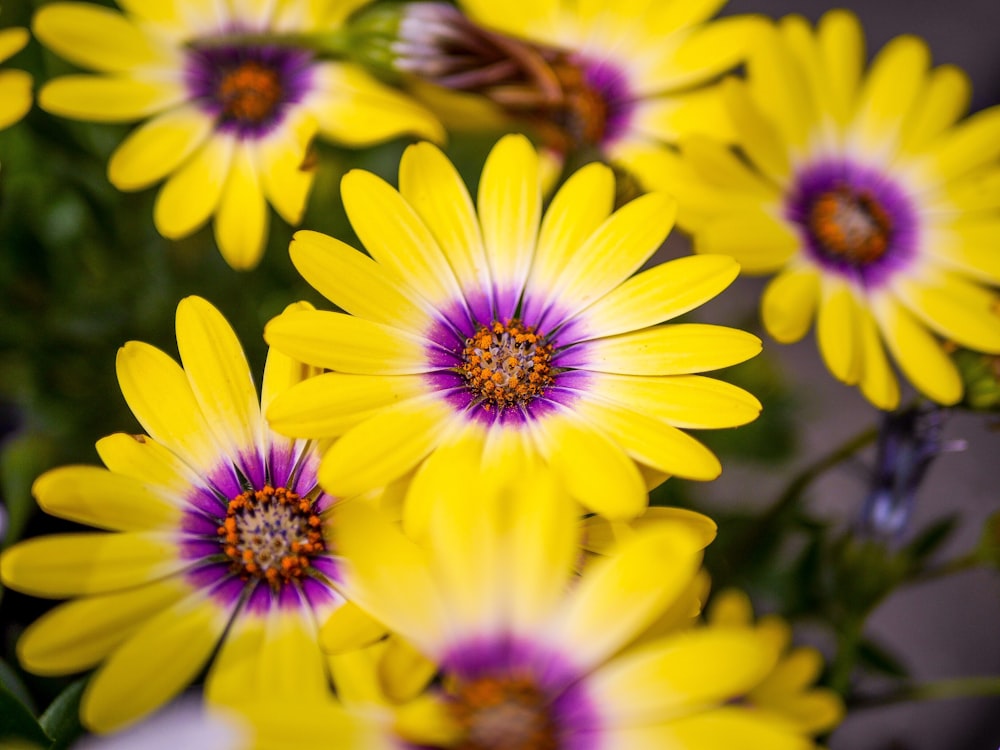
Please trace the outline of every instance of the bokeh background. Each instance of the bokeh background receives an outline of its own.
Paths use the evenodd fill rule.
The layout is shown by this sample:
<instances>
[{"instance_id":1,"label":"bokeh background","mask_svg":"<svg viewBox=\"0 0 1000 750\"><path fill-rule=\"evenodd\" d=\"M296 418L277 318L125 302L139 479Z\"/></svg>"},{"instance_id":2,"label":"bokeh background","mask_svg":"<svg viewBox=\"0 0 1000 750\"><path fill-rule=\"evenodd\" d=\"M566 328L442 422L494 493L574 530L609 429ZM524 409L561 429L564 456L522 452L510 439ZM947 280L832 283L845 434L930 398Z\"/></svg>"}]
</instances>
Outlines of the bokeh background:
<instances>
[{"instance_id":1,"label":"bokeh background","mask_svg":"<svg viewBox=\"0 0 1000 750\"><path fill-rule=\"evenodd\" d=\"M115 352L126 340L142 339L174 354L173 315L177 301L190 293L207 297L235 324L256 372L263 366L262 326L288 303L302 297L326 306L296 274L286 255L292 230L275 217L263 265L248 273L235 273L221 260L208 229L178 243L158 237L151 223L154 189L123 195L109 185L104 172L107 157L128 128L61 121L36 109L20 124L0 134L0 491L5 517L4 541L71 527L40 515L30 498L30 483L44 468L71 462L96 463L95 439L111 432L140 430L118 391L114 370ZM812 338L792 347L767 346L765 355L732 375L762 398L767 414L758 426L710 437L726 468L721 480L705 486L673 480L659 499L691 505L725 520L768 506L798 469L877 421L877 415L855 390L837 384L821 364ZM875 610L866 632L918 680L1000 674L1000 577L981 569L897 590ZM1000 0L869 0L847 4L864 23L871 52L899 33L915 33L929 41L936 63L956 63L968 71L974 83L973 110L1000 103ZM920 493L912 532L955 513L956 530L935 554L943 561L975 547L986 516L1000 508L1000 484L996 480L1000 446L1000 419L955 412L948 420L945 439L965 439L968 448L939 458ZM1000 698L984 698L912 704L854 712L829 742L830 750L992 750L1000 745ZM356 153L318 145L318 179L302 226L355 242L338 199L338 178L351 167L370 169L393 181L404 142ZM837 532L853 524L865 496L873 453L871 449L825 476L807 494L807 512ZM68 681L43 680L17 672L12 650L19 631L49 605L11 592L0 592L0 678L17 685L22 698L43 709ZM760 331L755 308L764 282L743 278L700 314L703 319ZM473 186L496 132L455 138L446 149ZM725 12L802 13L814 20L834 5L814 0L731 0ZM70 68L34 44L8 64L31 70L41 80ZM0 26L25 25L41 2L3 0ZM752 589L760 609L780 608L788 596L765 580ZM830 635L806 617L796 622L801 637L829 650ZM685 255L688 245L678 234L660 256ZM739 571L728 570L718 578L740 581Z\"/></svg>"}]
</instances>

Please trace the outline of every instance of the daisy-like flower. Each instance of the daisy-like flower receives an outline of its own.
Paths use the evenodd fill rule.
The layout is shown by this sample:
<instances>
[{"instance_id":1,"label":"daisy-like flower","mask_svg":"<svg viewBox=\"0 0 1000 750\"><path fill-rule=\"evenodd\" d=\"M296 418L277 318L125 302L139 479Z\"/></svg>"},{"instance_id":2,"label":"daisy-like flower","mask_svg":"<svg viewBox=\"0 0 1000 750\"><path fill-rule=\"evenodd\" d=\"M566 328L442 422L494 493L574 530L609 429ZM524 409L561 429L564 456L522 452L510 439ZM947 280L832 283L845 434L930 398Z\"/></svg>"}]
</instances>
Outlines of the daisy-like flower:
<instances>
[{"instance_id":1,"label":"daisy-like flower","mask_svg":"<svg viewBox=\"0 0 1000 750\"><path fill-rule=\"evenodd\" d=\"M729 746L775 750L810 749L811 743L793 729L759 717L753 709L727 704L759 681L773 666L776 654L768 640L751 628L683 630L634 647L629 642L687 591L699 568L701 541L688 524L664 520L644 526L589 563L577 577L580 545L577 507L550 472L525 462L517 474L499 475L465 463L438 474L437 495L422 541L414 543L369 505L358 503L346 508L341 538L346 563L344 585L354 600L438 665L439 679L422 695L434 697L444 710L420 712L420 719L386 725L420 747L489 750L500 748L543 748L547 750L608 750L667 747L688 750L713 750ZM402 697L425 689L404 671L384 668L379 671L388 690ZM322 717L301 716L310 736L322 736ZM467 502L469 484L477 488L477 503Z\"/></svg>"},{"instance_id":2,"label":"daisy-like flower","mask_svg":"<svg viewBox=\"0 0 1000 750\"><path fill-rule=\"evenodd\" d=\"M725 0L627 0L610 4L599 0L520 0L500 5L490 0L460 0L458 9L443 2L419 2L404 6L396 37L387 50L395 68L450 90L485 95L509 113L532 122L550 145L563 151L575 148L596 148L612 159L641 143L672 141L689 132L707 132L727 138L733 136L728 117L714 88L704 86L741 62L758 21L749 15L709 21Z\"/></svg>"},{"instance_id":3,"label":"daisy-like flower","mask_svg":"<svg viewBox=\"0 0 1000 750\"><path fill-rule=\"evenodd\" d=\"M813 686L823 669L823 657L816 649L808 647L790 648L791 634L788 624L776 615L761 617L755 628L772 643L781 656L773 669L739 699L740 703L747 706L778 723L787 725L799 732L813 735L829 732L839 724L844 715L844 706L839 696L832 690ZM715 596L707 613L707 625L709 629L743 628L754 625L754 613L749 599L742 591L726 590Z\"/></svg>"},{"instance_id":4,"label":"daisy-like flower","mask_svg":"<svg viewBox=\"0 0 1000 750\"><path fill-rule=\"evenodd\" d=\"M921 39L899 36L880 51L865 75L862 29L854 16L842 10L827 13L814 31L802 17L790 16L763 33L749 58L747 82L730 81L726 93L748 164L719 144L702 139L685 143L680 165L670 154L648 155L631 165L649 187L673 190L685 199L680 222L692 228L697 251L732 254L749 273L777 273L761 298L764 327L778 342L796 342L808 332L815 317L818 345L828 368L840 381L854 385L878 408L893 409L901 391L885 348L915 389L940 404L954 404L962 398L963 383L940 338L980 352L1000 353L1000 311L994 285L1000 283L1000 263L995 248L1000 239L1000 171L994 162L1000 151L1000 107L991 108L958 123L968 104L969 85L963 73L950 65L929 69L929 52Z\"/></svg>"},{"instance_id":5,"label":"daisy-like flower","mask_svg":"<svg viewBox=\"0 0 1000 750\"><path fill-rule=\"evenodd\" d=\"M32 76L26 72L18 70L1 70L0 75L0 130L17 122L29 111L32 101ZM12 28L0 29L0 62L4 62L23 48L29 40L30 36L26 28Z\"/></svg>"},{"instance_id":6,"label":"daisy-like flower","mask_svg":"<svg viewBox=\"0 0 1000 750\"><path fill-rule=\"evenodd\" d=\"M371 257L325 235L299 231L290 249L293 261L306 280L345 312L290 311L269 322L264 335L273 347L301 361L334 371L309 380L276 399L266 416L277 431L302 437L338 437L320 466L320 483L337 496L351 496L405 476L424 462L499 461L525 454L541 454L588 509L619 519L638 515L647 504L647 486L671 474L708 481L721 472L717 457L680 429L732 426L754 420L761 406L753 396L732 385L694 374L744 361L759 352L760 340L742 331L713 325L660 323L697 307L724 289L736 277L738 266L728 257L688 257L633 275L662 243L672 223L674 200L658 193L640 197L611 215L615 183L610 168L594 162L570 177L542 218L537 153L523 136L507 136L491 151L480 181L478 215L456 170L437 148L425 143L409 147L400 166L400 193L372 174L356 170L345 176L341 190L348 217ZM404 520L411 523L423 513L424 499L406 501Z\"/></svg>"},{"instance_id":7,"label":"daisy-like flower","mask_svg":"<svg viewBox=\"0 0 1000 750\"><path fill-rule=\"evenodd\" d=\"M246 0L208 3L192 0L165 3L121 0L122 13L88 3L54 3L39 10L32 26L40 41L63 57L98 74L62 76L43 87L38 98L42 107L56 115L103 122L149 121L134 130L112 155L108 168L109 181L121 190L141 190L167 178L156 200L154 219L159 232L170 239L189 235L213 216L216 241L225 259L233 268L244 269L257 265L269 230L268 202L291 225L300 220L314 176L308 164L307 149L315 133L347 146L365 146L407 133L435 139L444 137L440 125L425 109L349 64L318 59L305 47L294 44L295 36L335 29L365 0L330 2Z\"/></svg>"},{"instance_id":8,"label":"daisy-like flower","mask_svg":"<svg viewBox=\"0 0 1000 750\"><path fill-rule=\"evenodd\" d=\"M43 675L74 673L100 665L83 694L81 716L85 726L98 733L114 730L161 706L191 682L219 649L206 681L209 697L223 699L260 693L328 690L328 678L317 638L317 620L324 620L345 601L333 588L339 569L329 538L334 500L316 485L317 454L310 442L289 439L269 431L260 412L278 394L311 373L308 368L272 350L267 361L260 403L239 341L221 314L204 299L189 297L177 306L177 339L183 367L157 348L134 341L121 348L116 365L123 395L147 435L114 434L99 441L96 448L106 467L70 466L50 470L36 480L33 490L41 508L54 515L107 530L34 538L10 548L0 560L3 584L36 596L75 599L55 608L29 627L18 643L18 656L27 669Z\"/></svg>"}]
</instances>

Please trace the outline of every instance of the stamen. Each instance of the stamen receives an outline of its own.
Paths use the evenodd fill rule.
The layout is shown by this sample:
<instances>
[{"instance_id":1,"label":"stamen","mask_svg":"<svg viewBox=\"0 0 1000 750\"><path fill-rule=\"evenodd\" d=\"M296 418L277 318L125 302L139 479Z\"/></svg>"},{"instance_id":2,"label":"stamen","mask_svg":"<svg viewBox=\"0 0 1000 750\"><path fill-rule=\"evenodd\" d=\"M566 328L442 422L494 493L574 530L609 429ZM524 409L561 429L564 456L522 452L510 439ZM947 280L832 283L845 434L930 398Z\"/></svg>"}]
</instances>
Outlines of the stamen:
<instances>
[{"instance_id":1,"label":"stamen","mask_svg":"<svg viewBox=\"0 0 1000 750\"><path fill-rule=\"evenodd\" d=\"M226 519L217 530L220 545L225 555L231 559L233 572L248 580L253 577L265 580L275 589L306 574L311 558L325 549L319 516L313 512L312 502L283 487L275 488L268 485L260 490L248 490L229 501Z\"/></svg>"},{"instance_id":2,"label":"stamen","mask_svg":"<svg viewBox=\"0 0 1000 750\"><path fill-rule=\"evenodd\" d=\"M868 192L857 192L845 185L819 195L809 210L808 223L809 231L822 250L834 257L859 266L867 265L880 259L888 249L893 231L892 220L876 199Z\"/></svg>"},{"instance_id":3,"label":"stamen","mask_svg":"<svg viewBox=\"0 0 1000 750\"><path fill-rule=\"evenodd\" d=\"M476 399L487 411L495 408L499 412L509 408L526 405L545 392L554 381L554 373L551 364L554 349L532 326L525 326L518 319L511 319L505 325L496 320L489 326L481 326L472 337L468 338L462 354L463 364L458 368Z\"/></svg>"},{"instance_id":4,"label":"stamen","mask_svg":"<svg viewBox=\"0 0 1000 750\"><path fill-rule=\"evenodd\" d=\"M223 119L248 124L260 124L271 118L283 97L283 89L281 80L277 71L258 62L250 60L243 63L224 74L218 84L215 95L222 108Z\"/></svg>"},{"instance_id":5,"label":"stamen","mask_svg":"<svg viewBox=\"0 0 1000 750\"><path fill-rule=\"evenodd\" d=\"M461 750L555 750L559 747L557 727L551 715L551 707L548 698L531 680L517 677L483 677L469 682L459 683L450 690L452 700L449 706L453 716L463 731L463 739L457 747Z\"/></svg>"}]
</instances>

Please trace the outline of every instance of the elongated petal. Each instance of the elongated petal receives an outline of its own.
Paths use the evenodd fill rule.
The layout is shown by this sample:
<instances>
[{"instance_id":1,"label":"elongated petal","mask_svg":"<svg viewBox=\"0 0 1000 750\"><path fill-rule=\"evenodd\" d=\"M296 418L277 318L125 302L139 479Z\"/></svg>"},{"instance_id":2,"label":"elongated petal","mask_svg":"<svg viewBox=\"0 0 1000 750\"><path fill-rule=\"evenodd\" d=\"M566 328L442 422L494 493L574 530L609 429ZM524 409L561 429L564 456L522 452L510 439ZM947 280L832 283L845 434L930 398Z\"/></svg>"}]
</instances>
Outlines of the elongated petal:
<instances>
[{"instance_id":1,"label":"elongated petal","mask_svg":"<svg viewBox=\"0 0 1000 750\"><path fill-rule=\"evenodd\" d=\"M863 362L857 323L858 307L852 291L846 284L830 281L824 286L817 324L817 338L821 354L828 368L838 379L850 385L858 384L863 368Z\"/></svg>"},{"instance_id":2,"label":"elongated petal","mask_svg":"<svg viewBox=\"0 0 1000 750\"><path fill-rule=\"evenodd\" d=\"M80 713L83 724L96 732L109 732L135 721L165 704L181 692L197 676L212 653L228 622L230 613L208 598L200 594L184 600L151 620L110 656L87 685L81 702Z\"/></svg>"},{"instance_id":3,"label":"elongated petal","mask_svg":"<svg viewBox=\"0 0 1000 750\"><path fill-rule=\"evenodd\" d=\"M643 724L663 721L705 705L719 704L747 693L760 682L775 664L777 654L750 628L720 628L700 630L664 639L622 656L598 670L587 683L594 685L595 697L620 724Z\"/></svg>"},{"instance_id":4,"label":"elongated petal","mask_svg":"<svg viewBox=\"0 0 1000 750\"><path fill-rule=\"evenodd\" d=\"M179 518L179 509L152 492L139 481L94 466L64 466L45 473L34 482L32 491L43 510L55 516L105 529L120 531L141 531L173 528Z\"/></svg>"},{"instance_id":5,"label":"elongated petal","mask_svg":"<svg viewBox=\"0 0 1000 750\"><path fill-rule=\"evenodd\" d=\"M338 654L342 652L354 652L372 644L385 636L387 628L352 601L345 601L341 606L334 610L322 625L319 634L320 642L324 651L329 654Z\"/></svg>"},{"instance_id":6,"label":"elongated petal","mask_svg":"<svg viewBox=\"0 0 1000 750\"><path fill-rule=\"evenodd\" d=\"M888 360L877 325L870 310L859 307L857 321L860 329L859 333L863 362L863 370L860 381L860 387L863 394L877 408L888 410L897 408L900 396L899 385L895 374Z\"/></svg>"},{"instance_id":7,"label":"elongated petal","mask_svg":"<svg viewBox=\"0 0 1000 750\"><path fill-rule=\"evenodd\" d=\"M162 111L184 100L187 94L180 82L150 81L87 75L68 75L52 80L41 89L38 99L40 106L48 112L61 116L99 122L128 122L141 119Z\"/></svg>"},{"instance_id":8,"label":"elongated petal","mask_svg":"<svg viewBox=\"0 0 1000 750\"><path fill-rule=\"evenodd\" d=\"M575 663L583 669L599 663L626 643L654 620L688 585L700 562L697 541L687 529L673 526L646 529L615 549L610 556L595 561L587 570L565 604L552 636L573 655Z\"/></svg>"},{"instance_id":9,"label":"elongated petal","mask_svg":"<svg viewBox=\"0 0 1000 750\"><path fill-rule=\"evenodd\" d=\"M967 74L958 67L951 65L943 65L931 71L929 79L902 126L901 149L916 153L950 128L968 109L971 96L971 85Z\"/></svg>"},{"instance_id":10,"label":"elongated petal","mask_svg":"<svg viewBox=\"0 0 1000 750\"><path fill-rule=\"evenodd\" d=\"M918 279L900 278L893 285L895 292L908 309L930 328L945 337L963 346L992 354L1000 354L1000 296L977 285L946 274L940 274L929 282Z\"/></svg>"},{"instance_id":11,"label":"elongated petal","mask_svg":"<svg viewBox=\"0 0 1000 750\"><path fill-rule=\"evenodd\" d=\"M628 725L611 729L602 735L608 747L619 747L637 750L655 750L673 747L697 750L711 750L728 747L739 747L743 750L815 750L813 743L801 734L790 730L786 724L754 709L727 707L697 713L665 723L638 726Z\"/></svg>"},{"instance_id":12,"label":"elongated petal","mask_svg":"<svg viewBox=\"0 0 1000 750\"><path fill-rule=\"evenodd\" d=\"M508 135L501 139L491 151L482 172L477 203L485 248L491 267L492 277L499 290L517 295L523 288L534 256L541 215L541 192L538 157L534 148L523 135ZM501 315L513 314L500 310Z\"/></svg>"},{"instance_id":13,"label":"elongated petal","mask_svg":"<svg viewBox=\"0 0 1000 750\"><path fill-rule=\"evenodd\" d=\"M284 126L259 143L255 153L259 177L265 198L287 223L294 225L301 221L316 172L314 167L307 165L309 150L316 131L316 121L303 110L288 113Z\"/></svg>"},{"instance_id":14,"label":"elongated petal","mask_svg":"<svg viewBox=\"0 0 1000 750\"><path fill-rule=\"evenodd\" d=\"M5 585L36 596L58 598L110 592L154 581L182 569L187 563L180 559L175 542L161 534L133 533L82 533L37 537L16 545L4 553L0 570Z\"/></svg>"},{"instance_id":15,"label":"elongated petal","mask_svg":"<svg viewBox=\"0 0 1000 750\"><path fill-rule=\"evenodd\" d=\"M954 404L962 397L963 385L956 366L944 352L939 342L906 310L885 294L875 302L874 311L889 350L909 381L921 392L937 402L946 405Z\"/></svg>"},{"instance_id":16,"label":"elongated petal","mask_svg":"<svg viewBox=\"0 0 1000 750\"><path fill-rule=\"evenodd\" d=\"M0 129L8 127L21 119L32 108L32 89L33 79L29 73L17 70L2 70L0 74Z\"/></svg>"},{"instance_id":17,"label":"elongated petal","mask_svg":"<svg viewBox=\"0 0 1000 750\"><path fill-rule=\"evenodd\" d=\"M325 373L300 383L281 395L266 415L273 429L283 434L310 438L338 436L392 404L411 399L427 391L420 378L407 376L353 375L338 373Z\"/></svg>"},{"instance_id":18,"label":"elongated petal","mask_svg":"<svg viewBox=\"0 0 1000 750\"><path fill-rule=\"evenodd\" d=\"M407 400L384 409L351 429L332 446L324 457L319 470L321 484L334 496L347 497L385 485L409 471L418 463L448 434L449 423L453 416L452 408L435 395Z\"/></svg>"},{"instance_id":19,"label":"elongated petal","mask_svg":"<svg viewBox=\"0 0 1000 750\"><path fill-rule=\"evenodd\" d=\"M735 258L743 270L750 274L769 273L780 269L800 248L800 239L786 222L761 211L747 212L730 212L714 219L697 232L694 239L696 252L701 253L730 255Z\"/></svg>"},{"instance_id":20,"label":"elongated petal","mask_svg":"<svg viewBox=\"0 0 1000 750\"><path fill-rule=\"evenodd\" d=\"M747 360L760 352L761 344L757 337L738 329L702 324L669 324L589 342L581 346L579 353L571 350L573 361L583 368L602 372L637 375L667 375L696 373L730 366Z\"/></svg>"},{"instance_id":21,"label":"elongated petal","mask_svg":"<svg viewBox=\"0 0 1000 750\"><path fill-rule=\"evenodd\" d=\"M344 314L326 311L308 311L297 310L285 312L270 321L265 328L264 337L270 345L290 356L313 365L342 372L377 375L396 375L420 373L433 369L428 360L429 343L392 327Z\"/></svg>"},{"instance_id":22,"label":"elongated petal","mask_svg":"<svg viewBox=\"0 0 1000 750\"><path fill-rule=\"evenodd\" d=\"M187 587L174 578L116 593L88 597L63 604L32 623L17 642L18 659L24 667L37 674L46 675L68 674L88 669L99 663L142 626L148 618L169 607L190 591Z\"/></svg>"},{"instance_id":23,"label":"elongated petal","mask_svg":"<svg viewBox=\"0 0 1000 750\"><path fill-rule=\"evenodd\" d=\"M57 2L41 8L33 17L32 28L37 38L52 51L81 67L104 72L126 72L142 67L171 62L169 54L138 26L118 12L89 3Z\"/></svg>"},{"instance_id":24,"label":"elongated petal","mask_svg":"<svg viewBox=\"0 0 1000 750\"><path fill-rule=\"evenodd\" d=\"M101 460L110 471L159 490L158 497L160 501L175 502L203 480L176 454L161 444L143 435L133 435L125 433L116 433L99 440L96 447Z\"/></svg>"},{"instance_id":25,"label":"elongated petal","mask_svg":"<svg viewBox=\"0 0 1000 750\"><path fill-rule=\"evenodd\" d=\"M817 35L829 87L830 101L828 105L839 123L845 123L853 113L857 92L860 84L865 57L865 42L858 20L852 12L841 10L835 10L825 13L817 27Z\"/></svg>"},{"instance_id":26,"label":"elongated petal","mask_svg":"<svg viewBox=\"0 0 1000 750\"><path fill-rule=\"evenodd\" d=\"M158 231L168 239L175 239L188 235L206 222L216 210L228 177L235 147L235 139L224 136L212 137L199 149L175 172L170 176L158 194L154 208L154 222Z\"/></svg>"},{"instance_id":27,"label":"elongated petal","mask_svg":"<svg viewBox=\"0 0 1000 750\"><path fill-rule=\"evenodd\" d=\"M590 510L612 519L632 518L641 513L647 504L645 484L634 462L610 436L596 425L588 424L574 415L561 413L557 416L541 420L534 426L538 433L537 442L542 453L563 481L573 497Z\"/></svg>"},{"instance_id":28,"label":"elongated petal","mask_svg":"<svg viewBox=\"0 0 1000 750\"><path fill-rule=\"evenodd\" d=\"M158 349L142 342L129 342L119 350L116 362L119 382L124 397L136 418L150 436L168 447L183 458L191 466L208 475L218 462L219 452L211 438L211 434L183 369L170 357Z\"/></svg>"},{"instance_id":29,"label":"elongated petal","mask_svg":"<svg viewBox=\"0 0 1000 750\"><path fill-rule=\"evenodd\" d=\"M820 295L820 274L812 268L789 268L774 278L766 288L761 301L761 314L763 322L769 334L781 343L792 343L801 339L808 331L814 319Z\"/></svg>"},{"instance_id":30,"label":"elongated petal","mask_svg":"<svg viewBox=\"0 0 1000 750\"><path fill-rule=\"evenodd\" d=\"M976 113L935 141L926 153L928 161L939 179L945 181L959 177L996 159L1000 152L1000 107L995 106Z\"/></svg>"},{"instance_id":31,"label":"elongated petal","mask_svg":"<svg viewBox=\"0 0 1000 750\"><path fill-rule=\"evenodd\" d=\"M223 256L229 265L236 270L249 270L259 263L267 238L270 216L264 195L262 182L249 144L244 142L236 144L230 169L220 197L214 224L215 239Z\"/></svg>"},{"instance_id":32,"label":"elongated petal","mask_svg":"<svg viewBox=\"0 0 1000 750\"><path fill-rule=\"evenodd\" d=\"M417 332L426 329L428 314L420 308L404 284L388 275L383 267L370 257L336 239L313 231L304 230L296 233L289 249L291 258L296 268L306 281L334 304L353 315L406 330Z\"/></svg>"},{"instance_id":33,"label":"elongated petal","mask_svg":"<svg viewBox=\"0 0 1000 750\"><path fill-rule=\"evenodd\" d=\"M177 169L209 136L214 125L212 118L195 106L185 106L170 110L152 119L132 132L113 154L108 165L108 176L111 183L121 190L138 190L148 187Z\"/></svg>"},{"instance_id":34,"label":"elongated petal","mask_svg":"<svg viewBox=\"0 0 1000 750\"><path fill-rule=\"evenodd\" d=\"M729 256L702 255L682 258L658 265L627 280L581 313L584 333L579 334L580 339L596 338L634 331L661 323L694 309L723 291L737 277L739 265Z\"/></svg>"}]
</instances>

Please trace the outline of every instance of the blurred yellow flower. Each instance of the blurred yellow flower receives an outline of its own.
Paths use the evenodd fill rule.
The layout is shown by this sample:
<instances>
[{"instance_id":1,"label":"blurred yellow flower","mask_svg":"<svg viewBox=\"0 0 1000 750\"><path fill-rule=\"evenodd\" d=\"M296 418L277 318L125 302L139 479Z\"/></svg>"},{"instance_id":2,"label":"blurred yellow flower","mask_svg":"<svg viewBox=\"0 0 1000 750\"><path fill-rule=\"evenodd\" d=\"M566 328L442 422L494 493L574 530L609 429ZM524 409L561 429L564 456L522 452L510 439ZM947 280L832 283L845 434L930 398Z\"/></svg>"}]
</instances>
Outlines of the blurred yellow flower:
<instances>
[{"instance_id":1,"label":"blurred yellow flower","mask_svg":"<svg viewBox=\"0 0 1000 750\"><path fill-rule=\"evenodd\" d=\"M18 122L29 110L32 102L32 76L25 71L0 69L0 130ZM0 62L3 62L18 52L26 45L30 38L28 30L21 28L0 29Z\"/></svg>"}]
</instances>

